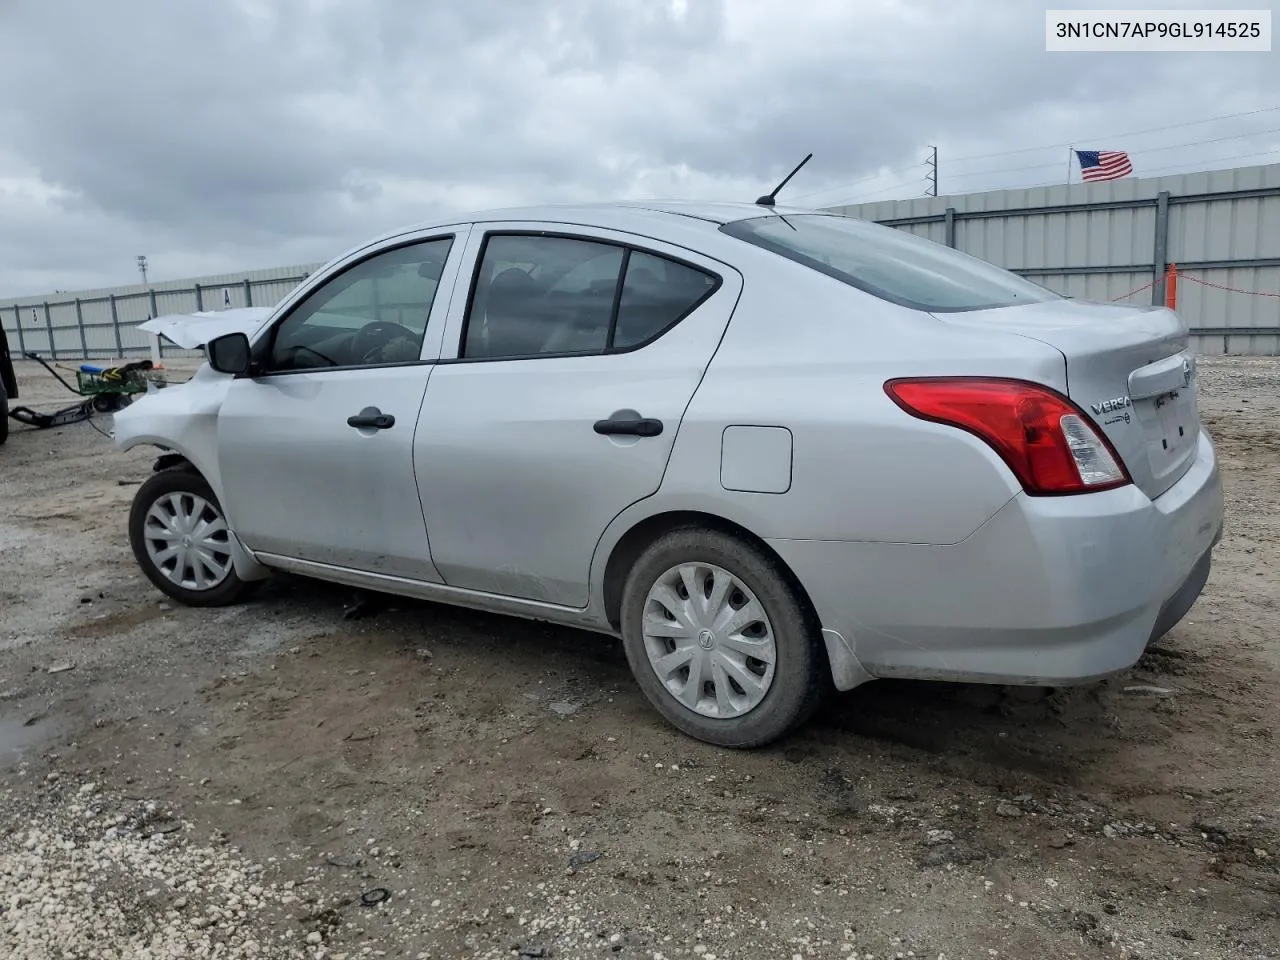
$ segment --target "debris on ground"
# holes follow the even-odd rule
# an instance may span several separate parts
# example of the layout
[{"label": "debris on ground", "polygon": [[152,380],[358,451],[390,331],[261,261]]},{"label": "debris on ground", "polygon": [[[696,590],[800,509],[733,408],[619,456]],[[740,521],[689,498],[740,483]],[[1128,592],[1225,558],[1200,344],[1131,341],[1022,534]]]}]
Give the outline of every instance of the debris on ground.
[{"label": "debris on ground", "polygon": [[378,614],[383,607],[384,599],[372,593],[356,592],[343,608],[342,620],[351,621],[369,618]]},{"label": "debris on ground", "polygon": [[0,836],[0,956],[18,958],[114,956],[175,960],[215,954],[233,960],[293,956],[283,936],[275,943],[265,941],[270,919],[298,898],[265,878],[265,867],[246,860],[225,844],[198,842],[179,832],[162,831],[145,825],[159,807],[152,801],[131,802],[86,783],[77,789],[63,788],[21,824]]},{"label": "debris on ground", "polygon": [[1124,693],[1154,696],[1161,697],[1173,695],[1176,691],[1171,688],[1162,687],[1151,685],[1131,685],[1123,687]]}]

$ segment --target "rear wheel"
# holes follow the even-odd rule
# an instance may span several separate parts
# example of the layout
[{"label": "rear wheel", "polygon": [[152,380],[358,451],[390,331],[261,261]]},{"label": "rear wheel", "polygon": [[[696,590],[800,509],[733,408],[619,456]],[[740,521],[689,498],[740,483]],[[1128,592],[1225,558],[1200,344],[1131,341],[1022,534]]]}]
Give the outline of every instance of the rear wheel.
[{"label": "rear wheel", "polygon": [[136,558],[143,571],[157,588],[174,599],[191,606],[219,606],[232,604],[249,593],[256,583],[242,581],[236,573],[233,563],[230,531],[217,498],[203,477],[188,469],[170,469],[155,474],[139,488],[132,505],[129,524],[130,542]]},{"label": "rear wheel", "polygon": [[684,528],[669,532],[646,549],[633,566],[624,591],[621,614],[624,647],[633,672],[646,697],[665,718],[688,735],[721,746],[744,748],[762,746],[784,735],[809,718],[826,692],[817,627],[778,563],[754,545],[725,533],[699,528]]}]

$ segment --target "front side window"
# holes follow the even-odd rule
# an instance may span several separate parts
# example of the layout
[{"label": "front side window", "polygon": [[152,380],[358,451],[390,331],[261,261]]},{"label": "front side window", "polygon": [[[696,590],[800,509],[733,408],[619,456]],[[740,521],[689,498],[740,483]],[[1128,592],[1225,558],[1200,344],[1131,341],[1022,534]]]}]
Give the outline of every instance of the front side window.
[{"label": "front side window", "polygon": [[851,218],[821,214],[755,217],[722,225],[721,231],[798,262],[882,299],[918,310],[948,312],[984,309],[1060,299],[1058,294],[990,263],[932,241],[885,226]]},{"label": "front side window", "polygon": [[322,284],[293,309],[273,333],[267,365],[269,372],[417,362],[440,278],[454,238],[445,236],[396,248],[364,260]]},{"label": "front side window", "polygon": [[473,359],[504,359],[559,355],[592,354],[634,349],[654,339],[693,310],[717,288],[719,280],[707,272],[658,255],[611,243],[567,237],[495,234],[486,240],[468,313],[461,356]]}]

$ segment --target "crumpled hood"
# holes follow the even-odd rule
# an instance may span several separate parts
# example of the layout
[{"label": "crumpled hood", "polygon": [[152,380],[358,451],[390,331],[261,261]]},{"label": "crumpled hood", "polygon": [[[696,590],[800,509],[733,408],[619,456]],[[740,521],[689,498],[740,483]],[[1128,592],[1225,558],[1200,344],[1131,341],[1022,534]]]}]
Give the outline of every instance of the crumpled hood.
[{"label": "crumpled hood", "polygon": [[149,320],[139,325],[138,329],[164,337],[182,349],[196,349],[213,339],[228,333],[241,332],[252,337],[273,312],[274,307],[246,307],[212,311],[201,311],[160,316]]}]

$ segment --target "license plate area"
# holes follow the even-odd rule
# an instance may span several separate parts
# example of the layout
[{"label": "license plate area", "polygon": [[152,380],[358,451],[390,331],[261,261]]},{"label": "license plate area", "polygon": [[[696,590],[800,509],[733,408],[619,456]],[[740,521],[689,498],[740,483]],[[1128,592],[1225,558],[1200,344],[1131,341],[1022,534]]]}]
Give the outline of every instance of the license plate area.
[{"label": "license plate area", "polygon": [[1198,407],[1194,381],[1185,387],[1136,402],[1135,411],[1143,427],[1148,457],[1155,478],[1161,479],[1180,469],[1194,453],[1198,437]]}]

